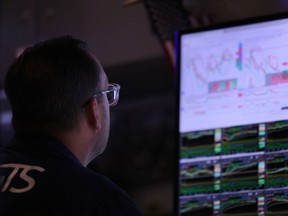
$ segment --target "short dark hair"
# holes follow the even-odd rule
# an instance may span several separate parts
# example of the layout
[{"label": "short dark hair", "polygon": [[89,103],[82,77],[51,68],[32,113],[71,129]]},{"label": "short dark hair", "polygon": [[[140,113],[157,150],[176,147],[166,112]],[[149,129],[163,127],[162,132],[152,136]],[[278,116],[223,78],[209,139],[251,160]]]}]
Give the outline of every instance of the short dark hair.
[{"label": "short dark hair", "polygon": [[77,124],[81,111],[81,105],[96,92],[102,68],[100,64],[92,57],[87,48],[87,44],[81,40],[73,38],[70,36],[63,36],[39,42],[30,47],[26,48],[22,54],[15,61],[9,68],[5,78],[5,92],[11,104],[13,117],[12,122],[15,131],[28,130],[50,133],[60,133],[72,130]]}]

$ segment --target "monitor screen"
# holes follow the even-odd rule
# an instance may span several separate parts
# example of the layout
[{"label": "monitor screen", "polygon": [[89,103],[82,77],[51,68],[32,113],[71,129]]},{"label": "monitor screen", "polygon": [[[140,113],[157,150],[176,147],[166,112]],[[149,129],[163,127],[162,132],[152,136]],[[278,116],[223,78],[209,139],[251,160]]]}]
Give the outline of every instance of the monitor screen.
[{"label": "monitor screen", "polygon": [[176,34],[177,54],[177,68],[179,85],[178,98],[178,138],[179,143],[176,208],[179,215],[203,216],[278,215],[288,215],[288,13],[256,18],[179,32]]}]

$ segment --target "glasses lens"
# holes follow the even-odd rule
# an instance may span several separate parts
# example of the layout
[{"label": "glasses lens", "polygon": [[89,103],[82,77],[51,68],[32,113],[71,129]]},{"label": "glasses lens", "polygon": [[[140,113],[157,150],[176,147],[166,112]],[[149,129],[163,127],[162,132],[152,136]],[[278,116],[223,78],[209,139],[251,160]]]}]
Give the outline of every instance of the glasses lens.
[{"label": "glasses lens", "polygon": [[115,89],[111,89],[111,91],[107,93],[107,98],[110,105],[114,104],[115,98],[115,92],[116,90]]},{"label": "glasses lens", "polygon": [[108,88],[107,97],[108,101],[110,106],[115,106],[117,104],[119,96],[119,92],[120,86],[116,84],[110,84]]}]

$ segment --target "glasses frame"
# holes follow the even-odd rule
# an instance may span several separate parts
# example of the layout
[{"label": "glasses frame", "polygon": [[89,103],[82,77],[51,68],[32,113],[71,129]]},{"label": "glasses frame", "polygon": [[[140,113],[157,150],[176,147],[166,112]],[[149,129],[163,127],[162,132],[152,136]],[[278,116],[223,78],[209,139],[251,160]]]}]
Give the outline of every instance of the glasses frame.
[{"label": "glasses frame", "polygon": [[87,102],[86,102],[81,106],[83,107],[93,98],[95,98],[109,93],[113,91],[115,92],[116,97],[112,103],[108,100],[109,106],[115,106],[118,102],[119,98],[120,88],[121,86],[119,84],[113,83],[109,83],[108,85],[108,89],[101,91],[95,94],[88,99]]}]

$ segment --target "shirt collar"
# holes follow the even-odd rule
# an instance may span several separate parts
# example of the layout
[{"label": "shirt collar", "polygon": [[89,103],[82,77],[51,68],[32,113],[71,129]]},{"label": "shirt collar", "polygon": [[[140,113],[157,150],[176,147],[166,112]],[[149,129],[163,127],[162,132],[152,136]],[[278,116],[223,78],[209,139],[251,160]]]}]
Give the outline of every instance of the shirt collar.
[{"label": "shirt collar", "polygon": [[62,143],[59,140],[52,136],[45,134],[28,132],[24,133],[17,132],[12,140],[11,144],[11,148],[13,146],[25,146],[26,149],[30,149],[36,151],[43,152],[44,154],[51,155],[58,157],[62,159],[68,159],[73,161],[78,164],[78,165],[83,166],[74,154]]}]

